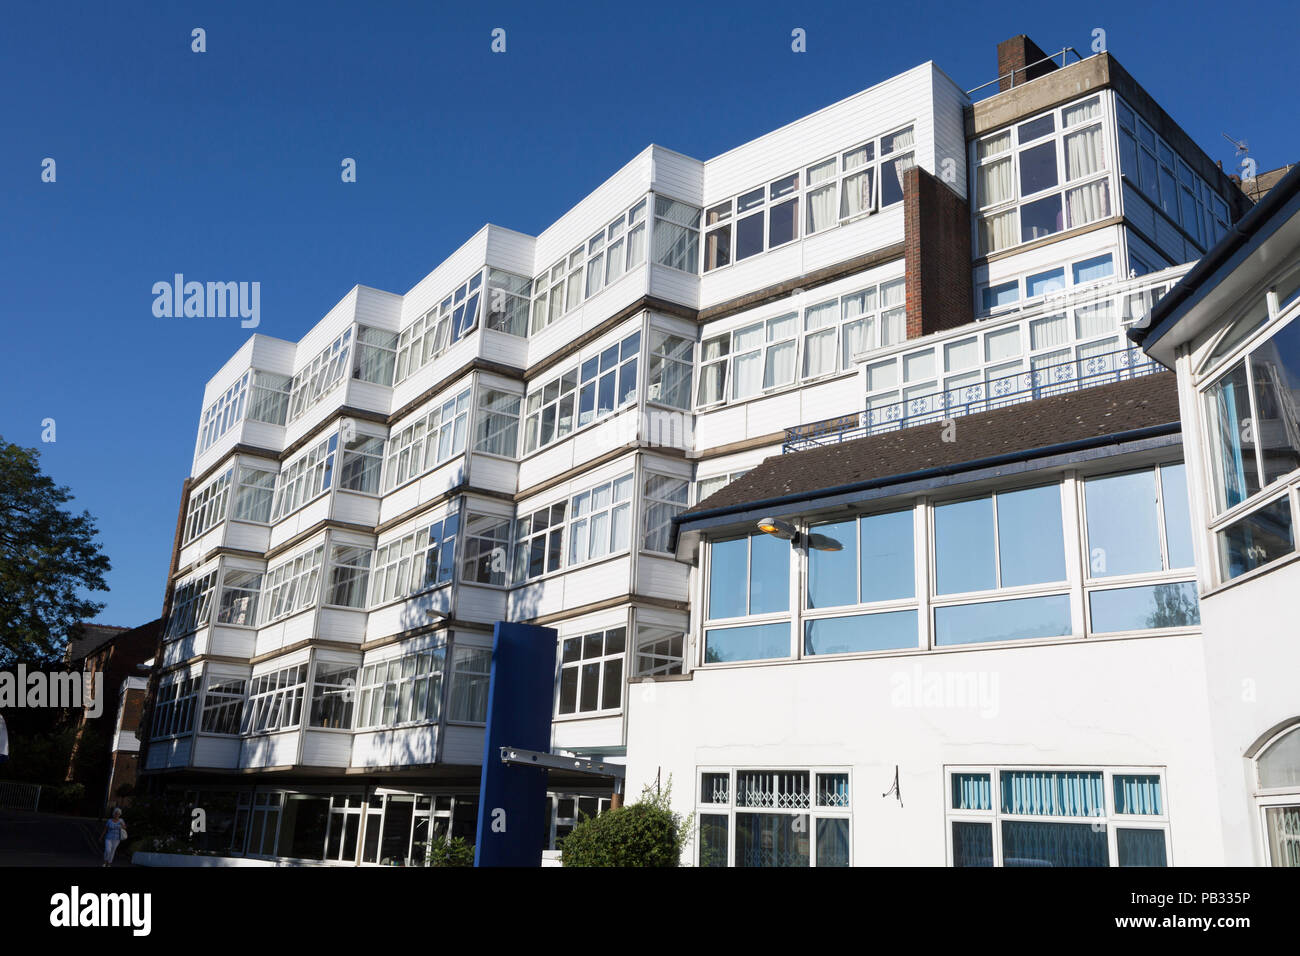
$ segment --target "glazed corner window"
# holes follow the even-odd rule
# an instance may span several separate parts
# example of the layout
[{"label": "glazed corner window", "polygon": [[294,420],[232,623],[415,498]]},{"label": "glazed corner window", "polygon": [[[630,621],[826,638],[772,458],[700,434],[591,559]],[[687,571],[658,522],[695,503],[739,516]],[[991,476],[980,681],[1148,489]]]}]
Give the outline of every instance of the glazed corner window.
[{"label": "glazed corner window", "polygon": [[233,519],[267,524],[271,518],[277,472],[250,467],[241,467],[231,516]]},{"label": "glazed corner window", "polygon": [[569,564],[573,565],[628,549],[630,542],[630,519],[633,476],[629,474],[573,496],[571,503]]},{"label": "glazed corner window", "polygon": [[647,400],[680,409],[689,410],[691,406],[691,388],[694,352],[694,344],[692,340],[652,328],[649,339],[649,353],[647,381]]},{"label": "glazed corner window", "polygon": [[392,386],[396,360],[398,334],[367,326],[357,326],[357,345],[353,369],[353,378],[372,383],[388,386]]},{"label": "glazed corner window", "polygon": [[208,623],[213,595],[218,573],[214,570],[204,575],[193,578],[179,585],[176,589],[164,636],[169,639],[183,636]]},{"label": "glazed corner window", "polygon": [[467,517],[464,535],[462,573],[461,580],[467,582],[503,586],[507,583],[508,555],[510,540],[510,519],[489,515],[471,514]]},{"label": "glazed corner window", "polygon": [[[712,621],[788,612],[792,547],[789,541],[761,533],[750,536],[713,542],[710,546],[709,569],[707,585],[707,620]],[[705,629],[705,663],[716,663],[791,656],[790,623],[787,619],[773,623]]]},{"label": "glazed corner window", "polygon": [[454,568],[455,546],[459,528],[459,516],[454,513],[426,527],[380,545],[375,552],[369,602],[371,606],[415,594],[427,589],[450,582]]},{"label": "glazed corner window", "polygon": [[252,571],[233,568],[227,568],[223,571],[218,619],[218,623],[239,626],[255,626],[257,617],[257,608],[262,585],[263,575],[261,571]]},{"label": "glazed corner window", "polygon": [[655,196],[655,217],[653,237],[653,258],[656,263],[695,275],[699,269],[699,235],[701,212],[700,208],[659,196]]},{"label": "glazed corner window", "polygon": [[[229,387],[225,393],[203,410],[197,454],[201,454],[244,417],[248,386],[252,371],[243,374],[239,380]],[[275,424],[284,424],[282,419]]]},{"label": "glazed corner window", "polygon": [[348,329],[315,356],[310,364],[294,375],[292,382],[288,417],[291,421],[299,417],[321,400],[336,385],[343,380],[348,369],[352,343],[352,327]]},{"label": "glazed corner window", "polygon": [[266,733],[298,727],[301,722],[307,671],[307,664],[300,664],[268,673],[254,676],[249,683],[249,695],[245,704],[241,725],[241,733],[248,734]]},{"label": "glazed corner window", "polygon": [[528,332],[528,315],[533,284],[531,279],[489,267],[487,283],[486,328],[518,336],[526,336]]},{"label": "glazed corner window", "polygon": [[448,719],[459,722],[480,723],[486,721],[492,657],[491,649],[456,645],[453,650],[453,670],[451,683]]},{"label": "glazed corner window", "polygon": [[336,729],[351,729],[353,724],[353,712],[356,680],[358,669],[355,665],[316,662],[310,709],[309,726]]},{"label": "glazed corner window", "polygon": [[483,274],[480,270],[452,293],[446,296],[440,304],[425,313],[403,329],[398,338],[395,374],[395,381],[400,383],[440,355],[477,326],[479,319]]},{"label": "glazed corner window", "polygon": [[352,440],[345,443],[340,474],[340,488],[370,494],[379,494],[383,460],[384,438],[356,435]]},{"label": "glazed corner window", "polygon": [[1212,481],[1217,512],[1234,508],[1270,484],[1300,468],[1300,425],[1296,411],[1300,390],[1300,322],[1292,321],[1252,348],[1248,354],[1206,390]]},{"label": "glazed corner window", "polygon": [[517,518],[515,523],[516,531],[514,581],[521,583],[560,569],[564,560],[563,537],[567,502],[560,502]]},{"label": "glazed corner window", "polygon": [[289,403],[292,384],[292,377],[254,369],[248,414],[250,420],[279,425],[285,424]]},{"label": "glazed corner window", "polygon": [[557,713],[561,715],[611,710],[621,707],[626,637],[626,628],[620,627],[562,639]]},{"label": "glazed corner window", "polygon": [[476,421],[476,450],[490,454],[513,458],[517,450],[519,416],[522,405],[522,397],[517,394],[481,386],[479,393],[479,406]]},{"label": "glazed corner window", "polygon": [[685,510],[688,504],[689,482],[684,479],[646,472],[644,489],[645,509],[642,547],[647,551],[669,553],[673,518]]},{"label": "glazed corner window", "polygon": [[638,625],[637,633],[636,662],[635,673],[639,676],[675,675],[683,673],[684,657],[684,635],[680,629],[642,625]]},{"label": "glazed corner window", "polygon": [[372,556],[371,548],[335,544],[331,550],[330,584],[326,603],[331,605],[358,608],[365,608],[368,580]]}]

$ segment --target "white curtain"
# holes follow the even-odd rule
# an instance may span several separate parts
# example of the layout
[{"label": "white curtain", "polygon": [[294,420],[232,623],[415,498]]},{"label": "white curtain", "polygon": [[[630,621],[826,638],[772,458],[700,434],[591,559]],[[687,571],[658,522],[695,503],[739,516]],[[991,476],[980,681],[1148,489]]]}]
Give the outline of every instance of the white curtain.
[{"label": "white curtain", "polygon": [[768,388],[790,383],[794,379],[796,348],[796,341],[789,341],[767,347],[763,387]]},{"label": "white curtain", "polygon": [[882,308],[889,308],[904,305],[906,296],[906,280],[900,279],[885,284],[880,287],[881,303]]},{"label": "white curtain", "polygon": [[977,159],[981,161],[991,156],[1007,151],[1011,144],[1011,130],[1006,130],[1000,133],[987,137],[977,142]]},{"label": "white curtain", "polygon": [[1069,324],[1065,315],[1062,314],[1035,320],[1030,323],[1030,329],[1031,349],[1036,350],[1043,348],[1065,344],[1070,341]]},{"label": "white curtain", "polygon": [[1095,97],[1086,101],[1068,106],[1063,109],[1063,125],[1067,127],[1092,119],[1100,117],[1101,113],[1099,98]]},{"label": "white curtain", "polygon": [[906,320],[905,309],[899,308],[882,313],[881,320],[882,325],[881,343],[882,347],[896,344],[903,341],[906,336]]},{"label": "white curtain", "polygon": [[1101,126],[1093,126],[1065,136],[1065,152],[1067,181],[1093,175],[1101,171],[1105,167]]},{"label": "white curtain", "polygon": [[856,355],[870,347],[870,339],[872,327],[874,321],[873,317],[846,322],[842,327],[841,342],[841,356],[842,368],[847,369],[853,365]]},{"label": "white curtain", "polygon": [[1116,326],[1114,304],[1113,300],[1108,300],[1103,302],[1077,309],[1075,313],[1078,339],[1085,339],[1115,331]]},{"label": "white curtain", "polygon": [[752,352],[736,355],[733,360],[733,398],[744,398],[757,393],[761,390],[763,370],[762,351],[757,350]]},{"label": "white curtain", "polygon": [[1069,217],[1069,224],[1071,228],[1087,224],[1108,217],[1110,213],[1108,180],[1103,179],[1069,190],[1066,194],[1066,200]]},{"label": "white curtain", "polygon": [[836,335],[835,326],[838,320],[838,300],[833,300],[807,309],[805,313],[805,329],[806,333],[804,353],[805,357],[804,376],[809,377],[836,371]]},{"label": "white curtain", "polygon": [[813,234],[834,225],[836,221],[836,185],[832,183],[808,193],[808,211],[807,234]]},{"label": "white curtain", "polygon": [[1016,244],[1016,218],[1015,209],[985,217],[979,223],[981,254],[992,253]]},{"label": "white curtain", "polygon": [[903,151],[913,147],[915,140],[913,127],[909,127],[883,139],[881,151],[882,157],[897,152]]},{"label": "white curtain", "polygon": [[856,216],[873,208],[873,177],[871,168],[845,177],[843,185],[843,193],[841,200],[840,217],[845,218]]},{"label": "white curtain", "polygon": [[1014,198],[1014,189],[1012,161],[1010,157],[1005,158],[979,167],[977,171],[977,189],[978,203],[981,208],[1009,201]]}]

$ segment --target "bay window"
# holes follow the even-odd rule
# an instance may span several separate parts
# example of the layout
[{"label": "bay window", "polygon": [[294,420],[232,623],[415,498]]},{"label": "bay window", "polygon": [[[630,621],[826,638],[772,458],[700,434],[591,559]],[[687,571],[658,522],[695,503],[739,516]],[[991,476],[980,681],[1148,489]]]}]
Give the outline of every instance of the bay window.
[{"label": "bay window", "polygon": [[567,502],[562,501],[519,517],[515,523],[515,553],[514,582],[521,583],[561,569],[564,557],[563,537]]},{"label": "bay window", "polygon": [[188,503],[183,544],[187,544],[219,523],[225,520],[229,499],[231,482],[234,471],[233,467],[223,472],[219,477],[191,496]]},{"label": "bay window", "polygon": [[330,584],[325,604],[356,608],[365,608],[370,565],[373,553],[370,548],[346,545],[334,545],[331,550]]},{"label": "bay window", "polygon": [[689,480],[646,472],[643,490],[644,498],[644,519],[642,545],[644,550],[670,554],[670,541],[672,529],[672,519],[688,507]]},{"label": "bay window", "polygon": [[372,327],[358,326],[356,354],[352,374],[355,379],[385,386],[393,385],[399,334]]},{"label": "bay window", "polygon": [[556,711],[558,715],[565,715],[616,710],[622,706],[626,641],[626,627],[617,628],[561,639],[560,646],[559,686]]},{"label": "bay window", "polygon": [[1169,861],[1168,815],[1163,801],[1162,774],[1154,769],[1108,769],[963,768],[948,770],[948,841],[950,866],[959,867],[1167,866]]},{"label": "bay window", "polygon": [[251,467],[241,466],[231,515],[233,519],[261,523],[270,523],[277,472]]},{"label": "bay window", "polygon": [[568,562],[570,566],[628,549],[630,542],[631,505],[633,476],[629,474],[611,482],[607,482],[572,496],[569,524],[570,545]]},{"label": "bay window", "polygon": [[453,648],[453,662],[448,719],[455,722],[482,723],[486,721],[492,657],[492,649],[460,645]]},{"label": "bay window", "polygon": [[291,376],[287,376],[255,369],[253,372],[248,414],[250,420],[283,426],[286,422],[293,380]]},{"label": "bay window", "polygon": [[241,733],[246,735],[267,733],[296,728],[301,724],[307,669],[305,663],[254,676],[250,681],[248,698],[245,704],[241,726]]},{"label": "bay window", "polygon": [[217,580],[217,573],[215,569],[207,573],[190,579],[176,587],[164,637],[168,639],[181,637],[206,625],[209,621],[213,596]]},{"label": "bay window", "polygon": [[[1203,391],[1209,454],[1209,476],[1214,496],[1214,513],[1230,519],[1216,518],[1213,524],[1218,546],[1220,575],[1225,581],[1295,551],[1291,503],[1288,496],[1276,497],[1243,517],[1238,511],[1293,476],[1300,465],[1300,342],[1300,322],[1292,320],[1274,327]],[[1239,321],[1249,325],[1249,316]]]},{"label": "bay window", "polygon": [[518,336],[526,336],[528,332],[528,318],[532,287],[532,279],[489,267],[487,275],[487,297],[485,326],[490,329]]},{"label": "bay window", "polygon": [[357,729],[372,729],[417,723],[436,722],[441,716],[443,678],[446,654],[445,644],[441,644],[384,661],[363,665],[361,672],[356,722]]},{"label": "bay window", "polygon": [[222,624],[251,627],[256,625],[257,611],[263,578],[262,572],[244,570],[236,568],[227,568],[223,571],[220,602],[217,621]]},{"label": "bay window", "polygon": [[240,679],[219,679],[210,678],[205,692],[200,730],[204,733],[235,735],[240,733],[240,713],[243,705],[247,681]]},{"label": "bay window", "polygon": [[243,419],[247,397],[249,382],[253,374],[251,370],[246,372],[217,399],[204,409],[201,419],[198,454],[202,454],[233,426]]},{"label": "bay window", "polygon": [[475,447],[477,451],[513,459],[517,450],[518,428],[522,397],[514,393],[481,386],[479,393],[479,404],[476,419],[476,434]]},{"label": "bay window", "polygon": [[380,494],[380,483],[383,460],[384,438],[358,435],[350,441],[345,442],[340,473],[340,488],[375,495]]},{"label": "bay window", "polygon": [[301,416],[318,402],[344,378],[349,367],[352,341],[352,328],[349,327],[328,346],[315,356],[309,365],[293,376],[289,404],[288,420],[291,421]]},{"label": "bay window", "polygon": [[578,380],[578,367],[570,369],[529,394],[526,400],[525,415],[524,454],[529,454],[569,435],[573,430],[575,422],[575,396]]},{"label": "bay window", "polygon": [[264,593],[260,602],[261,624],[265,625],[316,605],[324,548],[323,544],[313,550],[293,557],[268,570],[264,577]]},{"label": "bay window", "polygon": [[338,434],[328,436],[313,446],[306,452],[284,466],[277,477],[272,508],[272,521],[278,521],[326,493],[331,488],[338,445]]},{"label": "bay window", "polygon": [[503,586],[507,585],[508,556],[510,541],[510,518],[470,513],[467,517],[464,534],[462,571],[461,580],[465,582]]},{"label": "bay window", "polygon": [[199,680],[185,672],[174,672],[159,679],[157,694],[153,707],[152,739],[190,734],[194,728],[195,711],[198,698]]},{"label": "bay window", "polygon": [[651,328],[649,336],[649,349],[647,383],[647,400],[687,411],[691,408],[691,386],[694,352],[693,340]]},{"label": "bay window", "polygon": [[699,208],[661,196],[655,196],[655,217],[653,239],[655,263],[696,275],[699,270],[699,233],[701,212]]},{"label": "bay window", "polygon": [[459,527],[459,515],[453,512],[442,519],[434,521],[427,526],[380,545],[375,552],[369,599],[370,607],[396,599],[412,596],[434,587],[450,582],[454,568],[455,548]]},{"label": "bay window", "polygon": [[466,388],[453,398],[439,404],[394,435],[389,442],[384,478],[385,493],[427,472],[465,451],[471,390]]},{"label": "bay window", "polygon": [[482,294],[483,272],[479,271],[442,300],[440,304],[426,312],[400,332],[396,345],[395,383],[400,383],[445,352],[478,325]]},{"label": "bay window", "polygon": [[315,665],[309,714],[309,726],[316,727],[348,730],[352,729],[358,667],[350,664],[335,664],[318,661]]}]

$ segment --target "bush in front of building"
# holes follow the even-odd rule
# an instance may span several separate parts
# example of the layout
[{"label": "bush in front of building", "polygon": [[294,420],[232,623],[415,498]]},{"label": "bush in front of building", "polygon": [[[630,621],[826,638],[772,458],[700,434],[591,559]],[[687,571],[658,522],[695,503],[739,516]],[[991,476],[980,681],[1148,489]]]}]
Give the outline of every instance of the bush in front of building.
[{"label": "bush in front of building", "polygon": [[677,867],[691,827],[690,819],[684,819],[672,810],[670,800],[671,782],[657,794],[647,787],[638,802],[582,819],[562,843],[561,863],[566,867]]},{"label": "bush in front of building", "polygon": [[431,867],[472,867],[474,863],[475,846],[461,837],[455,837],[448,841],[440,839],[434,841],[428,849],[425,865]]}]

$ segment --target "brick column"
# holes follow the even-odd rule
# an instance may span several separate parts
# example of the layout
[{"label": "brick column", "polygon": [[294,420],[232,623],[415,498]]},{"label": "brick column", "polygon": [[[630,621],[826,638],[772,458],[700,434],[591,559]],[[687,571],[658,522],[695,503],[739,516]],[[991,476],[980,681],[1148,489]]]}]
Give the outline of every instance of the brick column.
[{"label": "brick column", "polygon": [[914,166],[904,174],[905,273],[906,283],[906,326],[909,339],[971,323],[974,319],[971,267],[971,224],[967,202],[941,181],[919,166]]}]

